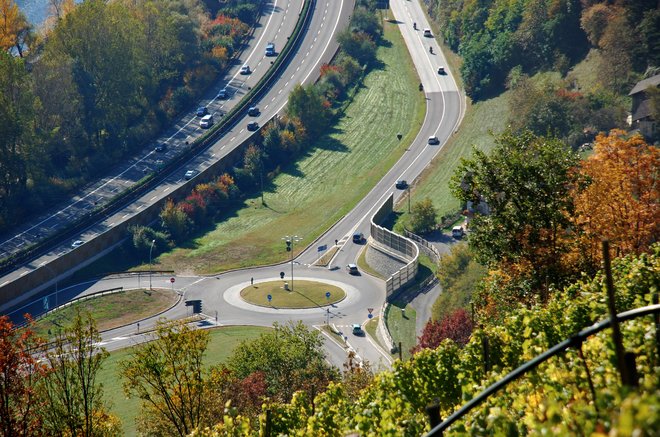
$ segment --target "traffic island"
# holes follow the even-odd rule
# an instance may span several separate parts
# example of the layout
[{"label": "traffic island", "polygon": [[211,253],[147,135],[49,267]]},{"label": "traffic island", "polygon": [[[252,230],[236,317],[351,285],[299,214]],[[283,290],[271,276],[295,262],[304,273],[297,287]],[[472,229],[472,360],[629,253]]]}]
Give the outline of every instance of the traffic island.
[{"label": "traffic island", "polygon": [[241,290],[240,295],[242,299],[250,304],[267,307],[293,309],[302,309],[320,307],[334,304],[343,300],[346,296],[345,291],[340,287],[321,282],[305,280],[295,280],[292,285],[288,279],[255,283],[247,286]]}]

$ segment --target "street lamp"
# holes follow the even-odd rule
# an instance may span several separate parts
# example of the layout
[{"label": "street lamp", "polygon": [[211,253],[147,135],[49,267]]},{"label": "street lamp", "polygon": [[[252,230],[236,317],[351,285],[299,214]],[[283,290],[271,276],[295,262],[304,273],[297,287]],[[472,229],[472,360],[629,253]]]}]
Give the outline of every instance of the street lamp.
[{"label": "street lamp", "polygon": [[150,271],[149,272],[149,289],[152,290],[152,251],[156,240],[154,239],[153,239],[150,247],[149,258]]},{"label": "street lamp", "polygon": [[302,241],[302,238],[296,235],[292,236],[286,236],[282,238],[286,244],[286,250],[291,253],[291,292],[294,288],[293,284],[294,272],[293,265],[294,267],[294,249],[293,251],[294,242],[296,243]]}]

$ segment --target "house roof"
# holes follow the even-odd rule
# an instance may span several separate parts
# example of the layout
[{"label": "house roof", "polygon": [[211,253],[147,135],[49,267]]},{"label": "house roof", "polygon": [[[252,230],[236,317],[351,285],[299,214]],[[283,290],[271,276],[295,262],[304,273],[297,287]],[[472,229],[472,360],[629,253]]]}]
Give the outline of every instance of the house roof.
[{"label": "house roof", "polygon": [[632,115],[632,121],[638,121],[647,117],[650,117],[652,114],[650,102],[649,100],[643,100],[639,105],[636,110]]},{"label": "house roof", "polygon": [[658,86],[660,83],[660,74],[656,75],[638,82],[630,92],[629,95],[633,95],[643,91],[652,86]]}]

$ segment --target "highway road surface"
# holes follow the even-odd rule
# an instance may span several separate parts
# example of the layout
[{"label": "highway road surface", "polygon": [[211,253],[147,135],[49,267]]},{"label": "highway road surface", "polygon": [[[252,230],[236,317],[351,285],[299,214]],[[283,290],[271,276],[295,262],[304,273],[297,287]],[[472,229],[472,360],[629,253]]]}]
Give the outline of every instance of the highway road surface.
[{"label": "highway road surface", "polygon": [[[337,239],[339,248],[330,265],[336,267],[355,262],[364,245],[353,244],[350,237],[357,230],[368,236],[370,219],[374,212],[390,194],[394,193],[396,202],[405,192],[394,188],[395,181],[401,179],[412,181],[420,175],[458,127],[464,113],[465,103],[435,39],[423,36],[422,29],[430,27],[417,1],[393,0],[391,6],[424,88],[427,105],[426,117],[418,135],[404,155],[357,206],[295,258],[294,277],[328,282],[342,287],[349,294],[346,299],[332,306],[303,310],[278,309],[274,301],[272,308],[255,307],[244,302],[237,295],[237,291],[249,284],[252,277],[256,282],[278,279],[281,271],[290,276],[290,263],[228,272],[214,276],[176,277],[173,285],[169,276],[152,277],[153,287],[177,289],[183,301],[162,315],[173,320],[189,313],[190,309],[184,305],[184,300],[201,299],[207,324],[271,326],[274,321],[300,320],[311,326],[321,326],[328,320],[348,337],[348,345],[327,338],[329,361],[340,367],[345,358],[345,346],[349,346],[378,369],[391,365],[391,357],[368,337],[353,336],[348,330],[353,323],[364,323],[368,316],[367,308],[374,308],[376,316],[385,299],[384,282],[365,274],[354,276],[347,274],[343,268],[323,268],[312,266],[318,257],[317,246],[323,244],[333,245]],[[352,2],[317,1],[314,20],[296,59],[283,74],[280,81],[261,101],[264,120],[279,111],[285,103],[284,97],[294,84],[308,80],[325,55],[332,50],[332,36],[352,11]],[[146,287],[146,277],[136,278],[109,278],[76,286],[59,292],[59,299],[63,301],[78,295],[119,286],[126,288]],[[156,317],[141,322],[140,333],[134,324],[103,333],[103,343],[109,350],[144,341],[144,331],[154,327]],[[240,125],[210,149],[193,160],[187,168],[203,169],[206,162],[222,152],[223,148],[245,133]],[[439,144],[427,144],[430,136],[439,137]],[[437,74],[438,66],[445,66],[446,74]],[[177,183],[175,176],[166,183]],[[164,190],[169,186],[165,183],[159,189]],[[417,30],[413,29],[413,22],[417,22]],[[433,46],[433,55],[429,51],[429,46]]]}]

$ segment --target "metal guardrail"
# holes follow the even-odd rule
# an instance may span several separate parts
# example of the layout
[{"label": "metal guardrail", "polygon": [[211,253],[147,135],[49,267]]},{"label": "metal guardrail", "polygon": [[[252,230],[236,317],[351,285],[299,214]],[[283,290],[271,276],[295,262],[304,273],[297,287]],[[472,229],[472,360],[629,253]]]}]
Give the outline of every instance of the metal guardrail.
[{"label": "metal guardrail", "polygon": [[96,208],[71,226],[56,233],[28,247],[24,250],[0,260],[0,275],[6,274],[19,264],[23,263],[35,258],[54,245],[62,243],[100,220],[109,216],[117,211],[127,203],[134,200],[168,176],[172,170],[179,168],[181,164],[195,154],[207,147],[221,136],[226,129],[234,125],[242,111],[246,108],[250,101],[269,88],[273,79],[288,59],[296,46],[301,40],[302,31],[309,23],[313,10],[312,6],[316,0],[305,0],[299,19],[291,37],[282,50],[273,65],[252,90],[246,94],[239,104],[229,111],[208,135],[196,139],[187,150],[175,157],[158,170],[148,175],[127,189],[118,194],[103,205]]},{"label": "metal guardrail", "polygon": [[[430,432],[425,435],[425,437],[441,436],[444,430],[483,402],[491,395],[497,392],[529,371],[534,369],[547,360],[563,352],[570,347],[578,347],[589,337],[613,325],[613,320],[610,318],[595,324],[558,344],[512,371],[503,378],[494,383],[443,421],[432,428]],[[614,324],[626,321],[647,315],[660,313],[660,304],[656,304],[624,312],[616,315]],[[430,422],[439,421],[439,410],[437,410],[436,420]]]}]

